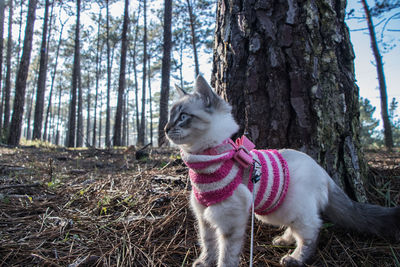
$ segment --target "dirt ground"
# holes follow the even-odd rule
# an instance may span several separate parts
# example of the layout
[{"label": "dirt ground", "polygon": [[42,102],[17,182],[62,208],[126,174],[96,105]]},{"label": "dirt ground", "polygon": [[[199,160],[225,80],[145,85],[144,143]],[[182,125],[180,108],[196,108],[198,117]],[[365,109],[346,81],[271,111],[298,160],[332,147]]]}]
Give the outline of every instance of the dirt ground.
[{"label": "dirt ground", "polygon": [[[0,266],[67,266],[71,267],[94,266],[190,266],[199,253],[193,217],[187,203],[190,187],[187,178],[187,171],[180,159],[176,150],[166,149],[149,150],[147,155],[136,155],[133,149],[100,150],[96,149],[72,150],[47,147],[26,147],[14,149],[0,146]],[[326,222],[321,231],[318,249],[310,266],[400,266],[400,244],[391,244],[382,239],[349,232]],[[366,156],[370,169],[369,176],[377,185],[368,189],[370,202],[388,206],[400,205],[400,152],[367,151]],[[280,266],[278,260],[294,247],[276,247],[271,244],[271,239],[283,230],[255,222],[255,239],[254,266]],[[247,240],[241,259],[241,266],[248,266],[249,254],[249,240]]]}]

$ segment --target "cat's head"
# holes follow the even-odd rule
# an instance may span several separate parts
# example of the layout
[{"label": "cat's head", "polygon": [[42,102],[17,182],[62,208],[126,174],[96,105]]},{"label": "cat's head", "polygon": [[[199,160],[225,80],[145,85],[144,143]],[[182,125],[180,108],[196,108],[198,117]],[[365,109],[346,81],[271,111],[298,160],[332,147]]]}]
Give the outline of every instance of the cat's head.
[{"label": "cat's head", "polygon": [[214,92],[207,82],[202,76],[198,76],[195,83],[195,90],[193,94],[189,94],[179,88],[177,88],[181,98],[171,108],[169,120],[165,128],[165,133],[169,140],[176,144],[186,152],[197,153],[211,147],[217,146],[237,132],[239,128],[231,113],[231,106]]}]

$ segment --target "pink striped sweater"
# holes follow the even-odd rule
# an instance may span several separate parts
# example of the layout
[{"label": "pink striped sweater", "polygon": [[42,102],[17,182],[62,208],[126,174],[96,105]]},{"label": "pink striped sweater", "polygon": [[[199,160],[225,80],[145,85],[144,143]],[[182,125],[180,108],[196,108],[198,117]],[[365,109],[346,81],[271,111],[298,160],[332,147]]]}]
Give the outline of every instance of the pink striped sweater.
[{"label": "pink striped sweater", "polygon": [[182,158],[189,168],[189,174],[194,194],[198,202],[205,206],[209,206],[220,202],[231,196],[238,186],[242,183],[248,186],[249,190],[255,193],[254,205],[256,214],[265,215],[273,212],[281,205],[286,195],[290,178],[288,167],[286,162],[280,153],[276,150],[251,150],[249,153],[261,166],[262,175],[260,181],[254,184],[251,180],[253,169],[252,165],[245,167],[237,161],[234,157],[238,150],[233,146],[229,144],[234,142],[228,139],[221,145],[214,149],[210,149],[200,154],[191,154],[181,151]]}]

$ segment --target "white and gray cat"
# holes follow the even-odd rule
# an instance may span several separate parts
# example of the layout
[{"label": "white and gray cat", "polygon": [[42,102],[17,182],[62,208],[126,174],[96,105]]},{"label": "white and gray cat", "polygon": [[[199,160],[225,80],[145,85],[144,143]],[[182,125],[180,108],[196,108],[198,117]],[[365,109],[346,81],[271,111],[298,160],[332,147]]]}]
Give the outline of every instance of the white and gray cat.
[{"label": "white and gray cat", "polygon": [[[362,232],[374,234],[399,241],[400,237],[400,207],[392,208],[387,208],[374,205],[354,202],[336,185],[323,168],[318,165],[310,156],[298,151],[286,149],[279,151],[287,163],[290,175],[290,181],[285,200],[279,208],[270,214],[263,216],[255,215],[261,221],[274,225],[287,227],[282,236],[276,237],[272,242],[277,245],[288,245],[296,243],[297,247],[292,254],[282,257],[281,264],[285,266],[303,266],[315,251],[320,228],[322,224],[321,213],[336,224]],[[185,154],[198,154],[206,150],[217,146],[237,132],[239,128],[231,113],[231,106],[214,92],[203,77],[199,76],[196,80],[194,94],[189,94],[178,88],[181,98],[172,107],[168,124],[164,127],[168,138],[180,147]],[[236,189],[232,196],[221,202],[207,207],[199,203],[192,192],[191,199],[191,205],[198,223],[201,248],[201,253],[198,259],[194,262],[193,266],[238,266],[240,254],[248,221],[252,199],[252,194],[246,185],[240,184]]]}]

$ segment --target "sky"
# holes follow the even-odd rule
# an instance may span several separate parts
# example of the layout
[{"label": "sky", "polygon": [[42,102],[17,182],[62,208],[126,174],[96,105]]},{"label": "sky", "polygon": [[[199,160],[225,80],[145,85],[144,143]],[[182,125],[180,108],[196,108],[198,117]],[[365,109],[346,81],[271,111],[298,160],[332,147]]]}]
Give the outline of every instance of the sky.
[{"label": "sky", "polygon": [[[360,92],[360,96],[369,99],[372,105],[376,107],[374,117],[380,119],[380,94],[378,88],[377,72],[374,63],[374,57],[370,45],[370,38],[367,30],[361,31],[353,31],[359,29],[366,28],[367,24],[365,20],[355,20],[347,20],[347,23],[350,29],[351,41],[352,42],[355,54],[355,73]],[[388,100],[389,104],[394,96],[400,103],[400,32],[395,32],[385,31],[385,36],[384,40],[397,40],[397,45],[389,51],[381,53],[383,58],[385,75],[387,87]],[[358,0],[349,0],[347,10],[354,9],[358,11],[362,10],[362,7]],[[388,24],[387,29],[395,29],[400,30],[400,15],[397,20],[393,20]],[[383,23],[377,26],[377,36],[380,37],[380,35]],[[374,18],[373,20],[374,24],[377,24],[382,20]],[[367,2],[370,6],[375,2],[370,0]],[[380,42],[379,47],[382,52],[382,45]],[[400,112],[400,106],[397,111],[398,115]],[[392,15],[397,12],[392,12],[388,16]]]}]

